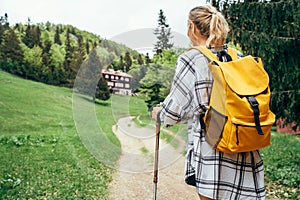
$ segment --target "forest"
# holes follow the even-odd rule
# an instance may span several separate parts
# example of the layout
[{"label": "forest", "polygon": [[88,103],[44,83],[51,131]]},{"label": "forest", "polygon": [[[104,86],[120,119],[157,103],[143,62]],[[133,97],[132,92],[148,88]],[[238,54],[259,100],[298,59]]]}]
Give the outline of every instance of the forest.
[{"label": "forest", "polygon": [[[89,57],[95,50],[98,63],[94,63],[100,69],[111,67],[117,70],[124,69],[128,71],[131,65],[141,63],[145,56],[143,56],[137,52],[125,46],[109,40],[103,39],[99,36],[79,29],[71,25],[53,24],[49,22],[34,24],[28,19],[27,24],[18,23],[10,27],[8,14],[4,14],[0,19],[0,69],[19,76],[23,78],[58,86],[67,87],[73,87],[76,76],[80,68]],[[101,70],[99,70],[97,76],[100,77]],[[112,60],[115,62],[107,63],[108,60]],[[104,97],[98,96],[101,99],[108,99]],[[100,80],[100,83],[104,83],[103,80]],[[102,66],[104,62],[107,66]]]}]

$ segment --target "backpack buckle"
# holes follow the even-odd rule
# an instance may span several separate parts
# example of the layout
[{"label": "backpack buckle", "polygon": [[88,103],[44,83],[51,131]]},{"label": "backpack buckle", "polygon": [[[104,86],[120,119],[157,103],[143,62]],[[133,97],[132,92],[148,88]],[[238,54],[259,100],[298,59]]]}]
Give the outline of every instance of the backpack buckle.
[{"label": "backpack buckle", "polygon": [[259,104],[254,96],[249,96],[247,97],[249,104],[250,102],[251,107],[257,107]]}]

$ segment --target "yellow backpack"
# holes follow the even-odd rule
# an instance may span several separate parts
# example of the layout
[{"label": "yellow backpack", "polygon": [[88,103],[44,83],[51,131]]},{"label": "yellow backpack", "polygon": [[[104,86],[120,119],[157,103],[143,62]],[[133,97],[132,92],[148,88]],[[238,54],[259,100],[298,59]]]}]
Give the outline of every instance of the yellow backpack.
[{"label": "yellow backpack", "polygon": [[216,149],[223,152],[229,153],[246,152],[256,150],[270,145],[270,132],[275,120],[275,116],[269,109],[270,98],[269,77],[263,67],[262,60],[259,58],[248,56],[238,59],[236,50],[229,48],[228,53],[232,58],[233,61],[227,62],[221,62],[209,49],[199,46],[194,48],[200,51],[210,60],[209,67],[211,73],[213,77],[213,84],[208,109],[203,119],[205,126],[205,137],[207,142]]}]

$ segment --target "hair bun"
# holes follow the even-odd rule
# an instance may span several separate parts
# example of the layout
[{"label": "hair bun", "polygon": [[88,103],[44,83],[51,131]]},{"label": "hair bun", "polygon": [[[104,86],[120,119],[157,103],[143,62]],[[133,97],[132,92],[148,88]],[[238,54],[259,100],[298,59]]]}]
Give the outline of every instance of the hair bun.
[{"label": "hair bun", "polygon": [[208,39],[206,41],[206,45],[209,46],[214,45],[212,46],[217,46],[224,45],[229,29],[228,24],[226,20],[222,14],[214,7],[210,5],[206,5],[202,6],[199,6],[192,9],[189,14],[189,19],[193,21],[199,31],[200,34],[204,36],[208,36]]}]

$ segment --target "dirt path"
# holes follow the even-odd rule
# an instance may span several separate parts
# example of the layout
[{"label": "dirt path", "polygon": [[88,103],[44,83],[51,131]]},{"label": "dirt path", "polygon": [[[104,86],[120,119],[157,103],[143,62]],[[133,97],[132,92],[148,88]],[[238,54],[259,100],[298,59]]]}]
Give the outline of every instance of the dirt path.
[{"label": "dirt path", "polygon": [[[118,125],[113,127],[114,132],[121,142],[122,148],[122,154],[119,160],[117,170],[110,185],[110,189],[109,200],[149,200],[153,199],[153,169],[155,138],[155,129],[136,127],[129,117],[119,119]],[[186,185],[184,181],[184,158],[181,153],[184,149],[183,141],[179,143],[182,144],[176,149],[162,140],[160,140],[159,165],[159,170],[157,200],[192,200],[197,199],[195,188]]]}]

